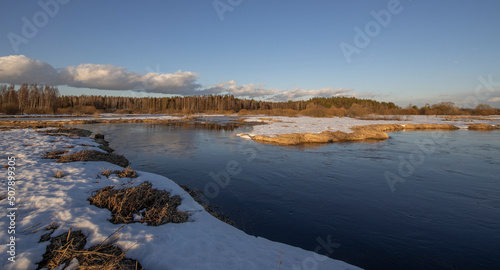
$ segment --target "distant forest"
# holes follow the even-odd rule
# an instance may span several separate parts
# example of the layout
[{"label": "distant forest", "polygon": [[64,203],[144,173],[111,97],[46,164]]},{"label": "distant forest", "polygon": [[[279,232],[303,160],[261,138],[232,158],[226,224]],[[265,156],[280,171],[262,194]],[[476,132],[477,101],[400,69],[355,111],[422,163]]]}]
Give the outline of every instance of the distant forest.
[{"label": "distant forest", "polygon": [[473,109],[458,108],[452,102],[445,102],[419,107],[410,105],[404,109],[391,102],[381,102],[369,99],[361,99],[353,97],[332,97],[328,98],[318,97],[303,101],[274,102],[266,101],[258,101],[251,99],[240,99],[230,95],[187,96],[183,97],[147,97],[91,96],[84,95],[78,96],[61,96],[57,87],[32,84],[23,84],[17,89],[12,85],[0,85],[0,113],[11,115],[16,114],[71,114],[75,115],[107,113],[136,114],[146,113],[151,114],[167,113],[171,114],[176,113],[188,114],[199,113],[237,113],[241,115],[259,114],[291,116],[301,115],[318,117],[341,116],[362,117],[370,114],[391,115],[489,115],[500,114],[500,109],[496,109],[486,104],[481,104]]}]

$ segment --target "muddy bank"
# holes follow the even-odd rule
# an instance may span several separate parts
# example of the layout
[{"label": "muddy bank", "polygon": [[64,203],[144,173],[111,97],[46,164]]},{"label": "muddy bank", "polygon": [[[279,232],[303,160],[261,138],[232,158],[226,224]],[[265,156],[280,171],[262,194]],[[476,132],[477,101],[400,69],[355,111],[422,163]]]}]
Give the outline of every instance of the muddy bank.
[{"label": "muddy bank", "polygon": [[[340,131],[324,131],[320,133],[300,133],[282,134],[274,136],[266,136],[260,135],[250,136],[252,140],[262,143],[269,143],[281,145],[293,145],[313,143],[325,143],[346,142],[350,142],[370,140],[384,140],[389,138],[388,132],[408,130],[406,131],[419,130],[446,130],[450,131],[459,129],[459,127],[449,124],[374,124],[372,125],[352,127],[353,133],[348,133]],[[472,124],[468,126],[468,130],[490,130],[499,129],[500,127],[484,124]]]}]

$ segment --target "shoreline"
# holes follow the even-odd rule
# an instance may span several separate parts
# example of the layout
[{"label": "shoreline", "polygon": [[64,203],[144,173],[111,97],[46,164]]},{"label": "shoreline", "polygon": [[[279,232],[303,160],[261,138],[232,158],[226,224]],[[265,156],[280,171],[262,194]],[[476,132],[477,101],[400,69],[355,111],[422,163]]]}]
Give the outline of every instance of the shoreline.
[{"label": "shoreline", "polygon": [[[199,115],[177,116],[166,115],[148,116],[108,116],[89,119],[75,119],[69,118],[62,120],[58,118],[51,120],[4,120],[0,120],[0,130],[7,130],[13,128],[27,128],[60,127],[76,125],[99,124],[138,123],[173,125],[188,125],[202,128],[232,130],[243,125],[250,125],[254,127],[251,133],[236,134],[243,139],[250,139],[260,143],[267,143],[281,145],[319,144],[343,142],[360,142],[370,140],[385,140],[391,137],[387,133],[398,131],[413,131],[434,130],[451,131],[461,129],[467,129],[473,131],[491,131],[500,129],[500,118],[494,119],[499,116],[477,117],[455,116],[413,116],[417,119],[394,120],[386,119],[391,117],[369,120],[347,117],[315,118],[309,117],[255,116]],[[226,122],[211,121],[220,117],[234,117],[234,119]],[[268,125],[264,129],[262,125]]]},{"label": "shoreline", "polygon": [[[16,221],[15,263],[5,260],[0,263],[2,269],[35,269],[42,258],[49,244],[48,239],[73,239],[73,232],[78,232],[78,239],[84,237],[86,241],[85,250],[104,242],[114,234],[112,245],[126,252],[126,258],[139,261],[140,265],[146,269],[162,269],[167,265],[175,269],[235,269],[261,269],[276,268],[279,262],[283,268],[291,269],[301,266],[303,262],[315,259],[318,263],[318,269],[360,269],[355,266],[295,247],[250,235],[213,217],[185,191],[173,181],[163,176],[136,170],[137,177],[128,176],[120,177],[116,174],[110,174],[105,177],[103,171],[124,171],[123,167],[103,161],[71,160],[76,162],[60,163],[50,159],[44,159],[41,155],[60,150],[69,153],[78,153],[89,150],[107,154],[108,152],[99,148],[100,144],[87,137],[76,134],[58,135],[49,133],[43,134],[34,129],[14,129],[1,132],[3,139],[0,145],[3,156],[15,156],[17,161],[16,206],[19,210]],[[97,191],[109,186],[124,187],[136,187],[147,182],[154,188],[182,198],[178,210],[189,214],[189,221],[182,223],[169,223],[158,226],[148,226],[142,223],[114,224],[110,222],[111,213],[108,209],[98,208],[89,204],[89,197]],[[69,264],[78,266],[80,262],[74,257]],[[0,251],[5,254],[7,246],[2,244]],[[0,226],[8,227],[5,220],[0,220]],[[0,231],[1,238],[8,238],[6,232]]]},{"label": "shoreline", "polygon": [[[491,131],[500,129],[500,121],[495,119],[489,120],[480,119],[463,121],[452,119],[429,117],[420,117],[411,121],[365,120],[342,118],[301,118],[301,119],[286,117],[269,117],[260,121],[269,123],[266,127],[258,126],[254,126],[252,133],[242,134],[236,135],[244,139],[251,139],[260,143],[269,143],[279,145],[318,144],[344,142],[360,142],[368,140],[385,140],[391,137],[386,133],[397,131],[414,131],[435,130],[450,131],[464,129],[475,131]],[[248,120],[257,120],[249,118]]]}]

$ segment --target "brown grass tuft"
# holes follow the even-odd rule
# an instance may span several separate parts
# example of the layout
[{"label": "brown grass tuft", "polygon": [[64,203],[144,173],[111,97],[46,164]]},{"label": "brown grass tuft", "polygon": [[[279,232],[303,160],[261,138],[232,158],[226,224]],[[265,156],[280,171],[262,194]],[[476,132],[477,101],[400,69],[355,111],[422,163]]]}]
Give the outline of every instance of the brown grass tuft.
[{"label": "brown grass tuft", "polygon": [[64,136],[73,137],[77,136],[82,137],[89,137],[92,133],[91,131],[75,128],[68,128],[62,127],[60,128],[47,130],[39,131],[38,132],[42,134],[53,136]]},{"label": "brown grass tuft", "polygon": [[[181,203],[181,196],[170,196],[170,192],[154,189],[149,182],[145,182],[138,186],[126,188],[116,189],[112,186],[105,187],[95,192],[93,196],[89,198],[91,204],[101,208],[105,208],[111,211],[112,215],[111,222],[115,224],[122,223],[131,223],[135,222],[146,223],[151,226],[157,226],[168,223],[182,223],[188,220],[188,214],[177,210],[177,208]],[[134,215],[140,215],[142,219],[134,220]]]},{"label": "brown grass tuft", "polygon": [[110,178],[109,177],[113,172],[112,170],[108,168],[108,169],[101,168],[100,171],[101,171],[101,175],[107,176],[106,177],[106,178]]},{"label": "brown grass tuft", "polygon": [[67,154],[59,157],[57,161],[63,163],[67,162],[82,161],[104,161],[123,167],[129,166],[129,161],[123,156],[110,153],[105,153],[95,150],[82,150],[84,151],[73,153]]},{"label": "brown grass tuft", "polygon": [[96,246],[91,247],[88,249],[84,249],[86,242],[86,236],[80,231],[71,231],[71,230],[59,236],[50,238],[50,244],[48,246],[41,262],[38,263],[38,269],[48,268],[49,269],[54,269],[64,265],[68,266],[73,259],[77,259],[79,264],[78,269],[125,269],[123,270],[143,269],[139,262],[125,257],[125,253],[118,247],[112,244],[112,241],[116,239],[116,231],[104,242]]},{"label": "brown grass tuft", "polygon": [[53,150],[55,151],[48,152],[44,152],[42,156],[42,158],[47,159],[57,159],[61,157],[63,155],[67,153],[67,150]]},{"label": "brown grass tuft", "polygon": [[67,174],[62,171],[63,170],[57,170],[59,171],[55,171],[53,177],[57,178],[61,178],[67,175]]},{"label": "brown grass tuft", "polygon": [[121,170],[117,171],[119,170],[113,172],[115,175],[116,173],[119,178],[137,178],[138,176],[136,172],[137,171],[132,170],[130,166],[127,166],[125,169]]}]

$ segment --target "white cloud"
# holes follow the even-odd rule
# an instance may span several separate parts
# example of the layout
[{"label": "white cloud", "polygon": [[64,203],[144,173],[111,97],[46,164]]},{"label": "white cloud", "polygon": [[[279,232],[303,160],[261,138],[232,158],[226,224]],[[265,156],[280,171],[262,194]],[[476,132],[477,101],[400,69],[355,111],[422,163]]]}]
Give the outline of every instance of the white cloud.
[{"label": "white cloud", "polygon": [[212,87],[210,87],[204,90],[203,93],[208,94],[221,94],[223,93],[233,95],[239,97],[249,97],[247,98],[263,97],[272,95],[277,94],[280,90],[266,89],[264,84],[258,85],[252,83],[244,85],[238,85],[234,80],[223,83],[221,83]]},{"label": "white cloud", "polygon": [[79,88],[89,88],[105,90],[129,90],[153,92],[157,93],[189,95],[194,94],[201,86],[195,83],[198,77],[197,73],[180,71],[170,74],[162,74],[150,72],[144,75],[128,71],[122,67],[116,67],[112,65],[84,64],[66,67],[57,70],[50,65],[41,61],[21,55],[0,57],[0,82],[17,84],[28,83],[37,83],[55,85],[66,85]]},{"label": "white cloud", "polygon": [[195,94],[197,89],[201,88],[201,85],[197,84],[196,81],[198,78],[198,74],[191,72],[184,72],[180,70],[172,74],[147,73],[147,74],[141,77],[142,85],[138,88],[142,87],[146,90],[144,91],[171,94],[176,94],[183,93],[188,95],[191,94]]},{"label": "white cloud", "polygon": [[61,74],[69,86],[84,88],[91,88],[109,90],[131,90],[170,94],[184,94],[188,95],[201,86],[195,83],[198,77],[197,73],[178,71],[172,74],[148,73],[144,75],[128,71],[122,67],[117,67],[110,65],[84,64],[76,66],[72,66],[64,68]]},{"label": "white cloud", "polygon": [[66,80],[69,86],[84,88],[91,88],[111,90],[128,90],[133,89],[133,85],[140,81],[140,75],[132,72],[127,72],[125,68],[108,65],[82,64],[80,65],[63,68],[61,74]]},{"label": "white cloud", "polygon": [[48,64],[32,58],[29,58],[23,55],[12,55],[10,56],[0,57],[0,82],[16,84],[28,83],[51,84],[58,84],[59,78],[59,74],[53,67]]},{"label": "white cloud", "polygon": [[348,95],[353,89],[344,89],[342,88],[336,89],[329,87],[321,89],[313,90],[306,90],[297,88],[289,91],[283,92],[274,96],[272,100],[279,100],[284,101],[301,99],[307,97],[322,97],[343,96]]},{"label": "white cloud", "polygon": [[221,94],[227,94],[247,98],[260,98],[278,101],[296,100],[311,97],[326,97],[350,95],[351,90],[328,88],[313,90],[296,89],[284,92],[277,89],[266,88],[265,84],[249,84],[239,85],[233,80],[208,87],[203,87],[197,83],[199,75],[193,72],[179,70],[174,73],[168,73],[150,72],[144,75],[129,71],[125,68],[111,65],[91,64],[83,64],[56,69],[47,63],[21,55],[0,57],[0,83],[12,83],[16,84],[29,83],[35,83],[53,85],[65,85],[78,88],[87,88],[105,90],[132,90],[138,92],[160,93],[165,94],[188,95]]},{"label": "white cloud", "polygon": [[493,98],[489,98],[488,101],[489,102],[500,102],[500,97],[491,97]]}]

